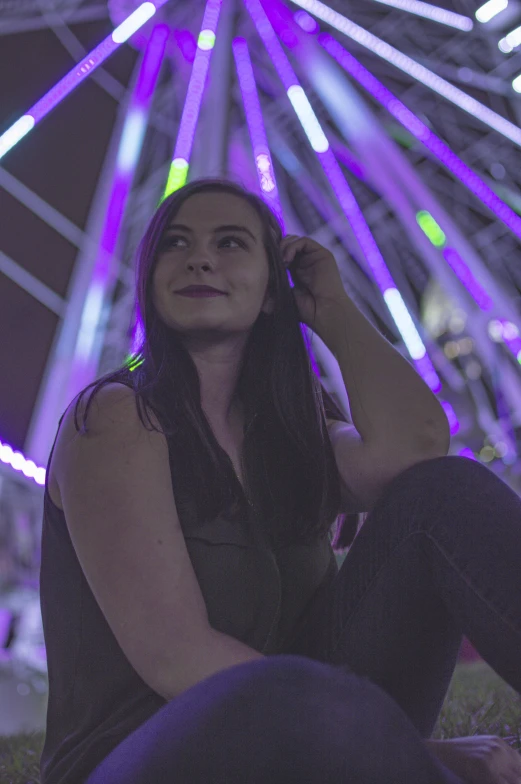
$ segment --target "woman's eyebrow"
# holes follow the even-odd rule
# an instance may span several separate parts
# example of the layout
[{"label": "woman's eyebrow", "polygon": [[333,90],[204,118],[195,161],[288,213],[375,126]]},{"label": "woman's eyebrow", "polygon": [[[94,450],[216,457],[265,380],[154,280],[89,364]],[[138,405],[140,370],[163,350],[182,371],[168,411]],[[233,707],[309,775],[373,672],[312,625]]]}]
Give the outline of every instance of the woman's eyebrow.
[{"label": "woman's eyebrow", "polygon": [[[249,229],[243,226],[235,225],[222,225],[213,229],[213,232],[216,233],[223,231],[237,231],[246,233],[252,238],[254,242],[258,242],[254,236]],[[166,231],[170,232],[174,230],[181,230],[189,233],[193,233],[192,229],[182,224],[173,224],[168,227]]]}]

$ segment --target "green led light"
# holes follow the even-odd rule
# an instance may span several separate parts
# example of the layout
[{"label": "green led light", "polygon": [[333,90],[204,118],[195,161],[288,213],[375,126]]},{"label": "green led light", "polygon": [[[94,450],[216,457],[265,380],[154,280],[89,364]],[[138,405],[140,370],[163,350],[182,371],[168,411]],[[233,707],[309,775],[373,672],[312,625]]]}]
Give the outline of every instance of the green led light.
[{"label": "green led light", "polygon": [[421,211],[417,213],[416,218],[418,224],[433,245],[437,247],[443,247],[446,243],[446,236],[440,227],[430,213],[426,211]]},{"label": "green led light", "polygon": [[401,146],[406,149],[412,149],[417,143],[417,139],[410,133],[401,126],[393,123],[386,125],[386,129],[390,136]]},{"label": "green led light", "polygon": [[215,33],[210,30],[203,30],[199,33],[197,44],[199,48],[206,51],[211,49],[214,47],[216,38]]},{"label": "green led light", "polygon": [[167,183],[163,197],[163,200],[172,193],[185,185],[187,179],[189,164],[183,159],[175,159],[172,163],[169,172]]},{"label": "green led light", "polygon": [[124,362],[125,366],[132,372],[144,362],[144,358],[140,354],[136,355],[129,354],[126,358]]}]

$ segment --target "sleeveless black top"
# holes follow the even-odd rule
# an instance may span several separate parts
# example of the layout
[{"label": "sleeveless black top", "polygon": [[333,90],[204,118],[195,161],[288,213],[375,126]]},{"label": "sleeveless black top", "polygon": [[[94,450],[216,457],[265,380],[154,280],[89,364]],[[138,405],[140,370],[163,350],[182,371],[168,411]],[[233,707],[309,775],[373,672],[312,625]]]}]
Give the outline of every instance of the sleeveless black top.
[{"label": "sleeveless black top", "polygon": [[[47,658],[49,685],[45,742],[40,761],[41,784],[80,784],[119,743],[167,703],[165,699],[150,688],[134,670],[115,638],[85,578],[70,537],[64,512],[53,503],[49,494],[47,469],[42,526],[40,582],[40,602]],[[261,528],[251,516],[241,525],[219,518],[194,530],[180,512],[180,520],[191,561],[205,601],[211,626],[266,655],[284,653],[300,618],[318,590],[339,571],[328,536],[311,545],[298,544],[272,551]],[[56,441],[56,437],[47,463],[49,468]]]}]

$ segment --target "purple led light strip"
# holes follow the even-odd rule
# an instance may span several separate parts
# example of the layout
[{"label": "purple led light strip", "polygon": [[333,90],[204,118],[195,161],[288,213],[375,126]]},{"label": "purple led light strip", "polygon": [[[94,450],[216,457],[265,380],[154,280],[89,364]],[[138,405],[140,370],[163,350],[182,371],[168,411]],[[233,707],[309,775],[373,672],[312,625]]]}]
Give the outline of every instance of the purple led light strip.
[{"label": "purple led light strip", "polygon": [[104,287],[108,276],[112,254],[114,253],[129,193],[143,143],[152,96],[156,85],[164,55],[166,43],[170,32],[166,25],[159,25],[154,28],[146,48],[122,132],[113,183],[100,243],[100,251],[92,280]]},{"label": "purple led light strip", "polygon": [[477,281],[468,266],[463,260],[458,252],[453,247],[447,247],[443,249],[442,255],[454,272],[460,281],[469,292],[480,309],[485,312],[492,310],[494,306],[494,302],[482,286]]},{"label": "purple led light strip", "polygon": [[256,87],[252,65],[246,40],[242,38],[235,38],[232,45],[236,66],[239,84],[241,91],[246,119],[249,131],[256,168],[262,197],[277,216],[284,228],[283,215],[271,155],[265,130],[261,107]]},{"label": "purple led light strip", "polygon": [[[124,211],[136,165],[140,154],[149,108],[163,58],[169,30],[165,25],[159,25],[154,28],[144,55],[122,133],[114,180],[91,284],[97,290],[104,291],[107,285],[110,263],[123,217]],[[45,485],[46,471],[45,467],[40,467],[7,444],[0,442],[0,460],[20,472],[40,486]]]},{"label": "purple led light strip", "polygon": [[466,32],[473,29],[474,24],[471,18],[463,15],[446,10],[428,3],[417,0],[376,0],[376,1],[425,18],[435,22],[449,26]]},{"label": "purple led light strip", "polygon": [[136,20],[133,31],[140,28],[167,0],[157,0],[143,3],[131,14],[123,22],[64,77],[21,117],[0,136],[0,159],[26,135],[42,119],[99,66],[127,39],[125,30],[132,21]]},{"label": "purple led light strip", "polygon": [[295,4],[308,11],[375,54],[411,76],[439,94],[451,102],[508,138],[521,147],[521,128],[490,109],[463,91],[454,86],[414,60],[363,28],[318,0],[292,0]]},{"label": "purple led light strip", "polygon": [[[401,102],[330,35],[322,33],[316,37],[319,42],[328,53],[406,128],[445,166],[467,187],[519,237],[521,237],[521,220],[468,166]],[[481,310],[488,312],[494,307],[493,301],[475,279],[470,269],[455,249],[448,247],[443,250],[444,258]],[[520,356],[516,343],[504,342],[518,362]]]},{"label": "purple led light strip", "polygon": [[[326,175],[349,222],[366,260],[399,329],[401,328],[395,317],[397,312],[395,299],[399,298],[403,315],[407,318],[408,334],[400,331],[410,351],[413,345],[415,355],[414,359],[418,370],[431,389],[436,392],[441,391],[441,382],[429,357],[403,300],[361,211],[309,103],[299,100],[301,112],[296,112],[309,138],[312,133],[316,141],[312,145]],[[269,54],[292,103],[305,96],[299,81],[276,36],[271,23],[259,0],[244,0],[245,5]],[[303,115],[307,119],[304,127]]]},{"label": "purple led light strip", "polygon": [[[285,227],[282,207],[280,201],[272,159],[265,130],[261,107],[256,87],[255,80],[247,43],[244,38],[235,38],[232,46],[244,107],[261,192],[261,196],[275,214],[280,222],[284,233]],[[306,326],[301,323],[301,330],[308,352],[311,364],[316,375],[320,377],[320,371],[313,353]],[[287,274],[291,286],[294,282],[288,269]]]},{"label": "purple led light strip", "polygon": [[[315,151],[337,197],[346,214],[364,254],[382,292],[389,288],[397,288],[376,244],[354,197],[326,140],[326,148],[324,152]],[[300,83],[277,38],[270,22],[258,0],[244,0],[247,9],[250,14],[287,92],[296,87],[302,89]]]},{"label": "purple led light strip", "polygon": [[426,148],[470,190],[517,236],[521,239],[521,218],[495,194],[493,190],[476,174],[438,137],[430,129],[363,66],[335,39],[327,33],[322,33],[316,37],[320,44],[339,64],[345,70],[396,118],[398,122],[420,141]]},{"label": "purple led light strip", "polygon": [[[445,248],[443,256],[461,282],[465,286],[480,308],[485,311],[491,310],[494,304],[492,300],[478,282],[455,248]],[[277,13],[273,13],[273,24],[279,37],[286,42],[288,40],[287,30],[293,31],[295,21],[306,32],[311,33],[320,32],[320,28],[314,19],[305,12],[299,10],[293,14],[285,13],[286,9],[276,0],[266,0],[272,8],[276,8]],[[293,33],[291,40],[298,45],[299,40]],[[510,348],[516,359],[520,360],[520,356]],[[333,148],[338,157],[342,158],[339,150]]]},{"label": "purple led light strip", "polygon": [[[202,49],[198,43],[193,65],[175,147],[173,160],[180,158],[189,163],[195,132],[197,126],[204,89],[213,49]],[[210,31],[216,33],[220,13],[222,5],[222,0],[208,0],[205,10],[201,27],[201,31]]]}]

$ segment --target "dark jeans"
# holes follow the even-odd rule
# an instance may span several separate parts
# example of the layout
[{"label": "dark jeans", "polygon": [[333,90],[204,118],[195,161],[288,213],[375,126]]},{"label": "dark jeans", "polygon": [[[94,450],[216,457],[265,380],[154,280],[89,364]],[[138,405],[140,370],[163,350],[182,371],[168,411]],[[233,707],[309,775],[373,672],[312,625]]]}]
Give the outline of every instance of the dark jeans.
[{"label": "dark jeans", "polygon": [[423,743],[435,727],[457,660],[463,633],[486,661],[509,684],[521,694],[521,499],[488,468],[462,457],[445,457],[419,463],[393,479],[365,522],[332,585],[317,594],[287,652],[224,670],[202,681],[166,705],[107,756],[85,784],[340,784],[462,784],[462,780],[442,765]]}]

